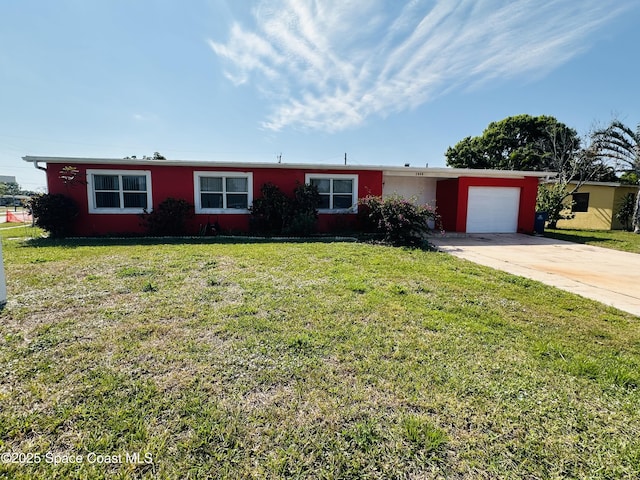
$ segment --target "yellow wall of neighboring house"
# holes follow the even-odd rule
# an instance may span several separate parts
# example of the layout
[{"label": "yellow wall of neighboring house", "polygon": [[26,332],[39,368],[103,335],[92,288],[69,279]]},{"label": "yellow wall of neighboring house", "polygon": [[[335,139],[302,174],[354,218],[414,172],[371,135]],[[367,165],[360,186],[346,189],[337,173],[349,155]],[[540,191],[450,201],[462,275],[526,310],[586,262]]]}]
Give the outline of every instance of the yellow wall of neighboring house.
[{"label": "yellow wall of neighboring house", "polygon": [[612,184],[586,184],[581,186],[576,193],[589,193],[589,203],[587,212],[575,212],[572,220],[561,220],[557,223],[558,228],[583,229],[604,230],[621,229],[624,227],[614,218],[620,202],[625,195],[630,192],[636,193],[638,189],[637,186],[620,185]]}]

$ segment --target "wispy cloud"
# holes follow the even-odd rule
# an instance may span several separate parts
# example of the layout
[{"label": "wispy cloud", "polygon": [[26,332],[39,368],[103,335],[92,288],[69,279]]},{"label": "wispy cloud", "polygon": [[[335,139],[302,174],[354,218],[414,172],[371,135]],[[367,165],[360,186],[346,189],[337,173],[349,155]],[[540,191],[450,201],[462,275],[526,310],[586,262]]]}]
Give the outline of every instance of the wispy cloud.
[{"label": "wispy cloud", "polygon": [[210,40],[209,45],[216,54],[227,61],[226,76],[237,85],[254,83],[273,103],[273,111],[263,124],[265,128],[277,131],[289,126],[330,131],[336,131],[360,125],[371,115],[385,116],[393,112],[414,108],[451,90],[473,88],[495,79],[524,78],[540,78],[592,46],[591,35],[626,10],[622,4],[597,0],[456,0],[393,2],[382,0],[264,0],[253,11],[254,28],[233,24],[226,44]]}]

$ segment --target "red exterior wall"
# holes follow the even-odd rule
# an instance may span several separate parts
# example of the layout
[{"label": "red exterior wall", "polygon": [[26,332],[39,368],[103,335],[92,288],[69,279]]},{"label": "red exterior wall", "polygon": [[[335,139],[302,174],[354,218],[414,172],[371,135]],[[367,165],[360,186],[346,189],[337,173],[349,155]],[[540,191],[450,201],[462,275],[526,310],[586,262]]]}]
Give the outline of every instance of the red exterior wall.
[{"label": "red exterior wall", "polygon": [[534,232],[535,212],[538,184],[538,177],[526,177],[522,179],[462,177],[455,179],[438,181],[436,194],[438,211],[441,215],[444,231],[466,232],[469,187],[475,186],[520,187],[520,195],[518,224],[517,228],[519,233],[530,233]]},{"label": "red exterior wall", "polygon": [[[130,165],[126,166],[107,164],[82,165],[50,163],[47,167],[47,178],[49,193],[54,194],[60,193],[73,198],[79,206],[80,214],[75,224],[74,235],[96,235],[138,233],[144,233],[138,214],[89,214],[86,180],[86,169],[125,170],[146,170],[151,172],[151,184],[154,209],[166,198],[171,197],[194,203],[194,171],[236,171],[253,173],[253,198],[259,198],[261,185],[269,182],[275,184],[287,195],[291,195],[297,184],[304,184],[306,173],[339,174],[349,174],[358,175],[358,198],[382,194],[382,171],[362,170],[338,170],[310,168],[311,169],[262,168],[182,166]],[[197,234],[201,225],[218,223],[223,230],[233,232],[248,232],[250,214],[201,214],[194,217],[189,226],[189,234]],[[357,219],[355,214],[320,214],[318,222],[318,230],[322,232],[334,231],[354,225]],[[71,165],[80,171],[75,182],[65,183],[60,177],[60,170],[67,165]]]},{"label": "red exterior wall", "polygon": [[[370,195],[382,195],[382,170],[357,170],[256,167],[246,168],[239,167],[154,165],[134,164],[128,165],[98,164],[48,163],[47,168],[47,180],[50,194],[61,193],[74,199],[81,211],[74,228],[74,235],[95,235],[145,233],[138,214],[89,214],[86,175],[86,169],[125,170],[145,170],[151,172],[152,199],[154,208],[168,197],[182,199],[194,204],[194,171],[251,171],[253,175],[253,198],[259,198],[261,185],[269,182],[278,186],[286,195],[291,195],[297,184],[304,184],[306,173],[331,174],[349,174],[358,175],[358,199]],[[469,186],[520,187],[520,197],[518,231],[524,233],[533,233],[538,182],[536,176],[517,179],[499,178],[461,177],[456,179],[446,179],[437,181],[436,198],[437,207],[445,231],[465,232],[467,215]],[[188,233],[196,235],[202,225],[218,223],[225,232],[248,232],[250,214],[200,214],[195,216],[188,226]],[[320,214],[318,221],[318,231],[323,232],[339,231],[356,225],[357,218],[356,214]],[[79,172],[75,181],[65,183],[60,177],[60,170],[66,166],[74,166]]]},{"label": "red exterior wall", "polygon": [[436,193],[436,200],[437,212],[440,216],[442,224],[442,228],[446,231],[456,231],[456,224],[458,205],[458,179],[446,179],[437,182]]}]

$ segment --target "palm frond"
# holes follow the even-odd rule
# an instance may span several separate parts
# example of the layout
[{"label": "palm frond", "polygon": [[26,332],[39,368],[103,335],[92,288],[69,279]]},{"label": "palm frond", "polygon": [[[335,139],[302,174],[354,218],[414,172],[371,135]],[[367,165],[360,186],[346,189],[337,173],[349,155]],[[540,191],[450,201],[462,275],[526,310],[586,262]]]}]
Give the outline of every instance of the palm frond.
[{"label": "palm frond", "polygon": [[640,171],[640,124],[634,132],[634,130],[618,120],[614,120],[609,126],[593,133],[593,144],[599,156],[616,162],[616,166],[625,170]]}]

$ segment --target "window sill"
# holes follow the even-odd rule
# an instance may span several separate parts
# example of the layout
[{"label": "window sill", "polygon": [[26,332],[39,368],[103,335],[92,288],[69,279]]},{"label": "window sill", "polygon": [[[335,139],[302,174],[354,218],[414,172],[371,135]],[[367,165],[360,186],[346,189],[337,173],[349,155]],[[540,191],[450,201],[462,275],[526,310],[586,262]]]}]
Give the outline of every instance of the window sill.
[{"label": "window sill", "polygon": [[124,209],[108,208],[100,208],[96,209],[89,209],[89,214],[138,214],[151,213],[152,209],[147,210],[136,208],[135,209],[131,208]]},{"label": "window sill", "polygon": [[318,213],[321,214],[357,214],[357,208],[353,208],[343,209],[318,209]]},{"label": "window sill", "polygon": [[251,213],[249,209],[204,209],[200,208],[195,210],[195,214],[249,214]]}]

